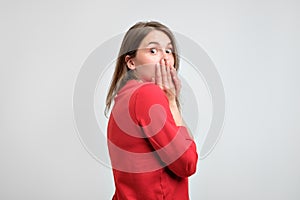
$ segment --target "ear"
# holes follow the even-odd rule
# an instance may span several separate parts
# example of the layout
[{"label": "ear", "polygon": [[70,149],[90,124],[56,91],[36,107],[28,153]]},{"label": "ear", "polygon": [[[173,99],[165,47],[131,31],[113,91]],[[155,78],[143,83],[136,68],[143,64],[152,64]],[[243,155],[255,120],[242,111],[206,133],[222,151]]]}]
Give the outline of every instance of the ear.
[{"label": "ear", "polygon": [[125,57],[125,61],[127,65],[127,66],[129,69],[134,70],[136,67],[134,62],[132,58],[130,58],[132,57],[128,55]]}]

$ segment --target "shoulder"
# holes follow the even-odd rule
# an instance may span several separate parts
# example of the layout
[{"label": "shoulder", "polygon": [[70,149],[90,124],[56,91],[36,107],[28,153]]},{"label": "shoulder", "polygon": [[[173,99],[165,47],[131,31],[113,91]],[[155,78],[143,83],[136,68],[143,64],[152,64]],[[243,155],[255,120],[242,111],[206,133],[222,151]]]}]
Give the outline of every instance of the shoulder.
[{"label": "shoulder", "polygon": [[157,85],[153,83],[144,83],[136,90],[138,91],[136,91],[139,96],[145,97],[160,96],[164,97],[165,95],[165,94],[161,88]]},{"label": "shoulder", "polygon": [[[164,122],[166,117],[166,113],[170,113],[169,108],[169,104],[168,99],[163,90],[158,86],[153,83],[143,83],[136,91],[136,92],[133,99],[133,104],[132,104],[134,109],[135,117],[139,123],[144,125],[150,123],[152,118]],[[167,115],[170,116],[170,114]]]},{"label": "shoulder", "polygon": [[157,85],[153,83],[143,83],[136,91],[135,97],[137,102],[144,104],[168,104],[168,100],[167,97],[162,89]]}]

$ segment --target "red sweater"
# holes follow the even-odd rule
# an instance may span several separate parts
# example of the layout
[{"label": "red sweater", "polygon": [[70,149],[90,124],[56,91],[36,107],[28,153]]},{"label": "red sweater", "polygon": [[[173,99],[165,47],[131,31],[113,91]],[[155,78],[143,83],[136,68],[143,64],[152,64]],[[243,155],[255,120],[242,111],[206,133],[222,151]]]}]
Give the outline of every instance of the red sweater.
[{"label": "red sweater", "polygon": [[196,146],[185,127],[176,125],[171,113],[168,100],[164,92],[156,85],[152,83],[140,83],[132,79],[120,90],[115,98],[115,102],[109,119],[107,131],[108,137],[108,145],[113,171],[115,185],[116,189],[112,200],[188,200],[188,179],[187,177],[195,173],[198,156],[196,150]]}]

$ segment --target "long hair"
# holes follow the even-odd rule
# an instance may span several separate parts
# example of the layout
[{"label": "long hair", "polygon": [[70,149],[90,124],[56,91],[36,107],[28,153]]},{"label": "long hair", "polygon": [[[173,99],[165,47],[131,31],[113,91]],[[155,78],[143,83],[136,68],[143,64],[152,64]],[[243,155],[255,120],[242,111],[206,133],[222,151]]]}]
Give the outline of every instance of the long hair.
[{"label": "long hair", "polygon": [[[155,30],[161,31],[167,35],[170,39],[173,47],[174,65],[174,69],[178,70],[179,66],[178,50],[176,44],[175,38],[173,34],[169,28],[162,24],[158,22],[154,21],[148,22],[139,22],[132,26],[126,33],[123,39],[118,56],[115,68],[108,93],[106,99],[106,104],[105,113],[106,117],[111,105],[113,100],[119,90],[125,85],[127,81],[133,79],[137,79],[133,71],[128,68],[124,58],[128,55],[132,58],[134,58],[142,40],[152,31]],[[176,96],[176,102],[178,107],[180,107],[179,101]]]}]

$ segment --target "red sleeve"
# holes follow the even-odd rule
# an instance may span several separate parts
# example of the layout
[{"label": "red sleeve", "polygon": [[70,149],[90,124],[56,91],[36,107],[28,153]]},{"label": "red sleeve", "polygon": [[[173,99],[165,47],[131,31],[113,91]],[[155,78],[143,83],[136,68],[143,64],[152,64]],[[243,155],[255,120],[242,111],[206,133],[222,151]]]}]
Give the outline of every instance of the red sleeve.
[{"label": "red sleeve", "polygon": [[141,126],[146,137],[163,163],[178,176],[183,177],[187,177],[195,173],[198,157],[196,150],[196,146],[193,140],[189,135],[186,127],[182,126],[176,126],[176,125],[169,107],[169,102],[164,92],[155,84],[146,84],[140,87],[137,92],[135,102],[135,113],[136,119],[140,126]]}]

